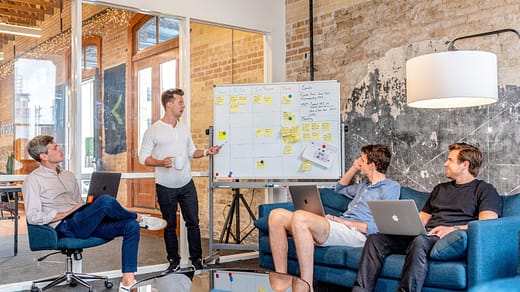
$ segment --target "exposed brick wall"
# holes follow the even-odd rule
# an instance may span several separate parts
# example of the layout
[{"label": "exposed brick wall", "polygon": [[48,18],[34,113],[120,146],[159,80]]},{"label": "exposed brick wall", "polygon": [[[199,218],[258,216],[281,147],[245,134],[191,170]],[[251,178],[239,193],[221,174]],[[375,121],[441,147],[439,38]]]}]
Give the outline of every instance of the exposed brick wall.
[{"label": "exposed brick wall", "polygon": [[[218,84],[258,83],[263,81],[264,72],[263,53],[263,37],[257,34],[201,24],[191,23],[191,42],[191,100],[190,107],[192,135],[197,148],[207,149],[209,141],[205,131],[213,122],[213,85]],[[215,190],[214,197],[214,238],[217,240],[225,221],[225,215],[232,197],[230,190]],[[209,182],[207,178],[195,179],[199,197],[199,210],[201,221],[201,231],[203,237],[207,237],[209,230],[208,224],[209,214]],[[193,159],[192,166],[192,171],[208,171],[208,159]],[[251,224],[247,217],[247,211],[241,205],[241,228]],[[262,202],[264,197],[255,195],[251,205],[256,214],[257,205]],[[242,190],[246,200],[250,201],[252,197],[252,190]],[[247,240],[254,241],[255,237],[251,235]]]}]

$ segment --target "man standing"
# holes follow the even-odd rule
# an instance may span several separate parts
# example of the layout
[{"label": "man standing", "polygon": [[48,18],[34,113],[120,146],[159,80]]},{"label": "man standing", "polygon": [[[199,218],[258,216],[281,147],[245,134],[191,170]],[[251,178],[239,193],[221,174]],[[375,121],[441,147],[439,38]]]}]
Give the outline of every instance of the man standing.
[{"label": "man standing", "polygon": [[22,189],[24,196],[24,206],[28,223],[38,225],[43,225],[47,224],[55,229],[60,236],[79,238],[87,238],[93,236],[109,240],[119,236],[123,236],[122,251],[122,270],[123,274],[120,286],[119,292],[130,291],[130,287],[135,283],[134,274],[137,270],[137,259],[140,234],[139,226],[147,227],[151,230],[158,230],[166,227],[166,222],[160,218],[148,217],[128,211],[121,206],[116,199],[108,195],[103,195],[97,198],[89,205],[84,204],[76,178],[72,173],[61,168],[59,164],[64,161],[64,155],[60,146],[56,144],[53,137],[46,135],[42,135],[33,138],[28,144],[27,149],[31,157],[40,163],[40,167],[35,170],[25,179]]},{"label": "man standing", "polygon": [[377,234],[371,235],[366,242],[361,259],[353,291],[373,291],[386,256],[393,253],[406,254],[405,262],[401,276],[399,291],[421,291],[428,271],[428,256],[435,243],[441,238],[458,229],[467,230],[469,221],[478,220],[494,219],[500,216],[502,208],[502,202],[497,192],[493,186],[481,180],[476,179],[483,161],[483,154],[477,147],[464,143],[455,143],[450,145],[448,158],[444,165],[446,169],[446,176],[453,181],[439,184],[434,188],[420,213],[421,219],[430,235],[404,236]]},{"label": "man standing", "polygon": [[[386,145],[365,145],[361,150],[362,154],[338,182],[336,186],[336,192],[341,193],[352,199],[347,210],[339,217],[328,215],[324,217],[302,210],[292,212],[285,209],[274,209],[269,216],[269,237],[276,272],[287,273],[287,256],[288,248],[287,233],[292,234],[295,243],[300,271],[300,277],[312,286],[313,280],[313,265],[314,245],[323,246],[339,245],[360,246],[364,244],[367,234],[377,233],[377,228],[367,204],[367,200],[399,199],[400,193],[400,185],[396,182],[386,178],[385,174],[391,159],[391,153]],[[358,172],[369,180],[365,183],[349,185],[354,177]]]},{"label": "man standing", "polygon": [[221,147],[215,146],[207,150],[196,149],[188,128],[179,121],[185,109],[182,89],[175,88],[164,91],[161,96],[161,101],[165,111],[163,117],[152,125],[144,134],[139,155],[140,164],[155,167],[155,175],[157,196],[163,218],[169,223],[164,232],[164,237],[169,265],[167,272],[173,272],[179,268],[180,258],[178,251],[178,239],[176,233],[177,219],[176,221],[177,204],[180,204],[182,215],[186,223],[189,245],[190,261],[196,269],[202,269],[202,253],[198,212],[198,201],[196,189],[191,175],[190,158],[200,158],[218,153]]}]

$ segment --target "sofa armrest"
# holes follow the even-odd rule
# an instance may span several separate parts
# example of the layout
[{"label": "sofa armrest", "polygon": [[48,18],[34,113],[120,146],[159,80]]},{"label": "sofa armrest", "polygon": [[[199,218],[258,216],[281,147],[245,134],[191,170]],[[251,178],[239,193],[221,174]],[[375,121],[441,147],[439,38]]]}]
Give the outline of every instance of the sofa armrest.
[{"label": "sofa armrest", "polygon": [[476,221],[472,221],[468,225],[468,286],[472,287],[481,283],[495,279],[515,276],[518,264],[519,250],[519,242],[518,233],[520,229],[520,216],[511,216],[497,219]]},{"label": "sofa armrest", "polygon": [[282,202],[280,203],[276,203],[260,204],[258,208],[259,208],[258,214],[259,218],[266,217],[268,217],[270,212],[275,209],[279,208],[283,208],[291,211],[295,211],[294,206],[292,202]]}]

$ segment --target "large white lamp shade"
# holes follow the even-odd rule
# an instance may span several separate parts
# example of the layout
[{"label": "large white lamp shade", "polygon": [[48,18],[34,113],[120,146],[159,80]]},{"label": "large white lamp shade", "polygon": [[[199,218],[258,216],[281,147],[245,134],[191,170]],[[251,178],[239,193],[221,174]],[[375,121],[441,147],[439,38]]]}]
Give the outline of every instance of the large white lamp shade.
[{"label": "large white lamp shade", "polygon": [[448,108],[467,107],[491,104],[497,102],[498,98],[497,75],[497,59],[495,54],[481,51],[450,51],[419,56],[406,61],[407,102],[408,106],[422,108]]}]

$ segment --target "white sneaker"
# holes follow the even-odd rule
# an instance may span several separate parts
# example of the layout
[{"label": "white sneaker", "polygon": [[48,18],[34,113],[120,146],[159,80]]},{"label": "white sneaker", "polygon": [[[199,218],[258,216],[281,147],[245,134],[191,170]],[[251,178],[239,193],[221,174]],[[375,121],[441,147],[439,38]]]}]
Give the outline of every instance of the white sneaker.
[{"label": "white sneaker", "polygon": [[119,292],[127,292],[131,291],[133,286],[138,282],[134,280],[133,284],[132,285],[128,287],[122,285],[124,284],[120,283],[119,288]]},{"label": "white sneaker", "polygon": [[142,213],[141,218],[139,222],[139,226],[142,228],[147,229],[152,231],[165,229],[164,228],[166,227],[167,223],[164,219],[159,218],[148,215],[143,215]]}]

